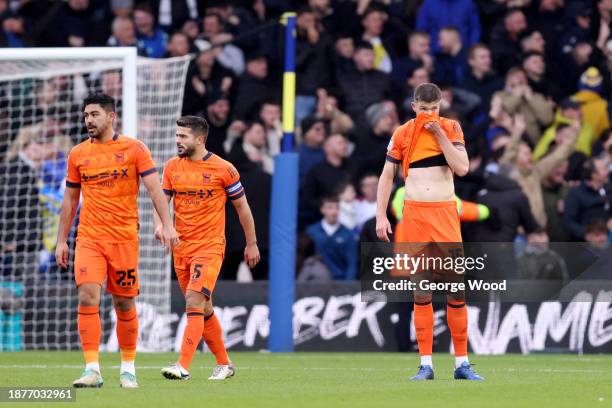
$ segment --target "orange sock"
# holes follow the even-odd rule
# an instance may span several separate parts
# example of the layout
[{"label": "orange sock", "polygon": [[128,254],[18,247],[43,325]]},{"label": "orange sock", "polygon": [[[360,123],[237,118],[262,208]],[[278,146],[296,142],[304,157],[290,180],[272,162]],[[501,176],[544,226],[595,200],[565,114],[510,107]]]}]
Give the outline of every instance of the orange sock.
[{"label": "orange sock", "polygon": [[184,333],[179,361],[179,364],[184,368],[188,370],[201,338],[201,335],[204,329],[203,309],[193,308],[186,308],[187,316],[187,326]]},{"label": "orange sock", "polygon": [[467,341],[468,319],[467,308],[464,301],[451,300],[447,304],[447,323],[451,333],[455,355],[457,357],[467,356]]},{"label": "orange sock", "polygon": [[414,304],[414,323],[419,350],[419,354],[422,356],[427,355],[432,356],[433,340],[434,313],[431,302],[424,304]]},{"label": "orange sock", "polygon": [[117,334],[119,346],[121,354],[121,361],[134,361],[136,356],[136,350],[138,334],[138,323],[136,307],[134,307],[127,311],[122,311],[118,309],[114,309],[117,315]]},{"label": "orange sock", "polygon": [[204,327],[202,336],[208,347],[215,356],[218,365],[230,365],[228,356],[222,337],[222,331],[221,326],[214,312],[205,318]]},{"label": "orange sock", "polygon": [[79,334],[85,361],[86,364],[91,363],[98,363],[99,359],[99,348],[101,333],[101,323],[98,306],[83,306],[79,305],[77,321]]}]

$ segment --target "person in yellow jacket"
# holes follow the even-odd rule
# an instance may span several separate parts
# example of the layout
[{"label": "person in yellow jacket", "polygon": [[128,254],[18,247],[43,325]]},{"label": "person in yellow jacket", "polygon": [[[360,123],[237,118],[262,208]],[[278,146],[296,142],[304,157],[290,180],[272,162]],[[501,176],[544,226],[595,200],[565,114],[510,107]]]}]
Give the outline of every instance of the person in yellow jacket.
[{"label": "person in yellow jacket", "polygon": [[573,121],[577,120],[581,123],[578,138],[575,147],[575,151],[583,153],[586,157],[590,157],[592,153],[592,147],[596,140],[594,130],[592,125],[583,120],[583,117],[580,104],[571,98],[567,98],[560,102],[559,107],[552,125],[546,129],[542,136],[536,145],[533,154],[534,160],[538,160],[547,154],[550,149],[551,145],[555,140],[558,127],[562,125],[571,126]]},{"label": "person in yellow jacket", "polygon": [[572,99],[580,103],[584,121],[592,125],[594,129],[596,140],[602,133],[602,132],[610,127],[610,122],[608,110],[608,103],[601,95],[603,88],[603,78],[599,70],[595,67],[590,67],[581,75],[578,87],[579,91],[573,95]]}]

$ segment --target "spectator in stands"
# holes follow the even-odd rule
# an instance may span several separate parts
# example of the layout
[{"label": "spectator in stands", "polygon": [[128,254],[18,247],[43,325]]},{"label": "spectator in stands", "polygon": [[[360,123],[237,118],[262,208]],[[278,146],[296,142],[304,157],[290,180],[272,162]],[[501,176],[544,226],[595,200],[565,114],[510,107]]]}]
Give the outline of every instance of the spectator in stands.
[{"label": "spectator in stands", "polygon": [[583,168],[583,182],[578,186],[572,188],[568,193],[565,200],[563,219],[564,226],[573,240],[580,241],[585,241],[586,226],[592,221],[596,219],[601,219],[609,223],[609,220],[612,216],[612,189],[610,185],[609,174],[609,170],[606,163],[603,159],[595,158],[591,158],[584,163]]},{"label": "spectator in stands", "polygon": [[86,45],[90,34],[90,25],[92,22],[92,8],[89,0],[67,0],[69,1],[51,4],[43,17],[34,22],[32,27],[28,27],[28,30],[34,30],[34,34],[27,34],[33,36],[36,46],[55,47],[81,47]]},{"label": "spectator in stands", "polygon": [[358,135],[357,144],[352,159],[354,176],[356,180],[361,178],[364,174],[371,173],[379,173],[384,165],[388,145],[394,128],[392,127],[394,124],[388,108],[383,102],[372,104],[366,111],[366,117],[369,125],[366,132],[362,132]]},{"label": "spectator in stands", "polygon": [[571,126],[558,127],[557,136],[559,143],[554,151],[534,164],[531,148],[527,143],[520,141],[527,124],[519,114],[514,117],[515,127],[499,164],[509,165],[511,169],[509,174],[521,187],[528,198],[531,210],[536,220],[541,227],[546,227],[547,221],[542,193],[542,181],[547,178],[552,171],[566,160],[574,150],[579,131],[579,122],[573,122]]},{"label": "spectator in stands", "polygon": [[542,180],[542,191],[545,211],[548,222],[547,221],[546,231],[551,242],[564,242],[569,240],[569,236],[563,226],[562,219],[562,215],[564,211],[564,200],[569,190],[569,186],[565,179],[569,165],[568,161],[565,161],[551,171],[548,176]]},{"label": "spectator in stands", "polygon": [[546,55],[546,41],[540,31],[533,29],[527,29],[521,33],[519,42],[522,54],[526,54],[532,52],[538,53]]},{"label": "spectator in stands", "polygon": [[[549,285],[539,288],[538,296],[554,296],[569,280],[569,276],[566,264],[562,257],[549,246],[549,237],[543,228],[538,228],[537,230],[527,235],[527,245],[524,252],[519,258],[518,262],[520,278],[530,280],[547,280]],[[543,290],[549,293],[542,293]]]},{"label": "spectator in stands", "polygon": [[191,115],[204,110],[206,106],[208,97],[217,93],[228,94],[233,84],[233,77],[231,72],[216,62],[216,55],[221,50],[217,48],[213,48],[199,54],[194,62],[189,69],[186,80],[186,84],[183,102],[183,115]]},{"label": "spectator in stands", "polygon": [[206,111],[204,116],[208,122],[209,126],[209,131],[206,143],[206,149],[222,157],[226,156],[224,148],[224,144],[229,126],[229,116],[231,108],[229,99],[223,93],[217,92],[208,99],[207,102]]},{"label": "spectator in stands", "polygon": [[300,196],[300,215],[301,225],[308,225],[318,219],[318,210],[320,200],[325,196],[337,193],[338,186],[342,183],[350,180],[349,168],[346,160],[348,156],[348,143],[345,137],[339,134],[333,134],[326,138],[323,144],[323,148],[326,159],[322,162],[313,166],[307,175]]},{"label": "spectator in stands", "polygon": [[233,40],[234,36],[230,33],[225,31],[225,22],[220,14],[209,12],[203,18],[202,31],[195,42],[197,47],[201,50],[205,50],[211,47],[219,47],[220,51],[217,54],[217,61],[225,68],[232,71],[234,75],[241,75],[244,71],[245,66],[244,55],[241,49],[229,42]]},{"label": "spectator in stands", "polygon": [[313,114],[317,105],[316,91],[321,88],[328,88],[332,83],[330,54],[332,41],[328,34],[324,31],[313,10],[309,7],[304,7],[298,11],[296,22],[296,75],[298,79],[296,86],[295,111],[295,121],[300,124],[303,119]]},{"label": "spectator in stands", "polygon": [[342,73],[338,79],[339,86],[344,98],[345,106],[345,110],[351,117],[357,127],[366,124],[365,111],[368,106],[385,98],[389,91],[389,76],[385,73],[374,69],[375,54],[372,45],[362,41],[357,44],[354,56],[353,55],[354,68],[346,72]]},{"label": "spectator in stands", "polygon": [[524,117],[527,135],[528,135],[532,144],[536,144],[541,136],[541,129],[551,123],[554,117],[553,109],[543,95],[534,92],[528,84],[526,73],[520,68],[514,68],[509,70],[506,76],[506,86],[504,90],[493,95],[501,98],[503,109],[511,115],[519,113]]},{"label": "spectator in stands", "polygon": [[[133,21],[128,17],[117,17],[113,20],[112,27],[112,34],[107,42],[107,46],[128,47],[137,46],[137,39]],[[139,49],[139,53],[141,53],[142,49]]]},{"label": "spectator in stands", "polygon": [[478,203],[486,205],[496,216],[491,218],[488,222],[469,223],[466,227],[466,241],[479,242],[513,242],[517,235],[517,230],[521,226],[528,234],[539,227],[531,212],[528,199],[518,184],[504,175],[484,172],[475,183],[480,187],[474,200]]},{"label": "spectator in stands", "polygon": [[430,76],[428,71],[423,67],[418,67],[414,69],[414,71],[410,72],[406,81],[402,88],[395,90],[396,93],[401,91],[401,95],[398,101],[398,105],[402,107],[404,111],[408,113],[409,117],[414,117],[415,115],[412,106],[414,91],[418,86],[424,83],[430,82]]},{"label": "spectator in stands", "polygon": [[505,16],[502,23],[491,33],[491,49],[496,66],[497,71],[503,74],[507,72],[510,68],[520,64],[520,44],[519,42],[521,33],[527,29],[527,21],[524,13],[519,9],[511,9]]},{"label": "spectator in stands", "polygon": [[180,57],[188,55],[191,49],[190,41],[186,34],[179,31],[173,33],[170,37],[168,42],[166,46],[166,52],[165,57],[168,58],[176,57]]},{"label": "spectator in stands", "polygon": [[35,279],[34,274],[38,272],[37,260],[42,241],[39,207],[39,195],[38,186],[40,182],[36,173],[45,157],[52,151],[45,142],[33,139],[22,145],[18,155],[0,163],[0,222],[3,226],[0,230],[0,252],[2,260],[0,264],[0,277],[25,281]]},{"label": "spectator in stands", "polygon": [[267,147],[266,134],[263,123],[257,121],[253,121],[246,124],[245,130],[241,138],[234,143],[227,159],[238,167],[245,168],[250,166],[254,166],[259,168],[269,175],[273,174],[274,168],[274,163],[272,157],[269,152]]},{"label": "spectator in stands", "polygon": [[449,112],[455,112],[459,117],[460,123],[469,123],[467,118],[471,118],[481,104],[481,100],[479,96],[473,93],[460,88],[452,87],[453,86],[444,85],[440,87],[442,92],[441,116],[447,116]]},{"label": "spectator in stands", "polygon": [[356,231],[357,227],[357,194],[355,188],[351,182],[346,181],[338,186],[338,195],[340,208],[339,209],[339,223],[352,231]]},{"label": "spectator in stands", "polygon": [[312,168],[325,160],[325,155],[322,146],[328,131],[325,119],[314,117],[308,117],[303,120],[301,124],[302,142],[297,150],[300,158],[299,165],[299,170],[300,186],[302,186],[306,177]]},{"label": "spectator in stands", "polygon": [[[539,32],[550,47],[549,52],[545,55],[553,56],[555,52],[554,47],[558,40],[564,29],[565,17],[564,12],[565,4],[572,3],[559,0],[539,0],[538,4],[534,4],[538,9],[530,15],[529,24],[532,29]],[[535,51],[544,53],[543,51],[533,50]]]},{"label": "spectator in stands", "polygon": [[264,101],[276,98],[278,91],[270,81],[268,74],[268,63],[265,56],[258,53],[247,55],[246,70],[238,79],[237,90],[234,101],[233,112],[235,117],[243,120],[256,114],[256,110]]},{"label": "spectator in stands", "polygon": [[575,101],[581,103],[581,109],[585,122],[590,124],[593,128],[596,138],[599,138],[603,131],[610,127],[610,122],[608,108],[608,102],[600,95],[603,91],[603,79],[599,70],[594,67],[590,67],[581,75],[578,87],[579,91],[572,97]]},{"label": "spectator in stands", "polygon": [[362,39],[372,45],[375,55],[374,68],[386,73],[390,74],[392,70],[392,63],[390,53],[391,46],[389,44],[385,44],[381,36],[382,36],[388,16],[383,8],[369,6],[364,12],[361,18],[361,22],[363,29]]},{"label": "spectator in stands", "polygon": [[154,13],[149,3],[140,3],[134,8],[133,15],[139,49],[144,56],[152,58],[161,58],[165,55],[168,36],[165,32],[155,26]]},{"label": "spectator in stands", "polygon": [[24,22],[22,17],[17,13],[10,9],[8,0],[0,0],[0,25],[3,29],[0,29],[0,47],[18,48],[24,46],[23,36],[24,32]]},{"label": "spectator in stands", "polygon": [[197,2],[189,0],[152,0],[153,9],[157,11],[157,21],[161,28],[168,32],[173,32],[182,28],[186,21],[196,21],[200,15]]},{"label": "spectator in stands", "polygon": [[369,173],[363,175],[359,181],[359,189],[360,195],[359,199],[356,203],[356,209],[357,227],[360,231],[366,221],[376,216],[376,207],[377,201],[376,201],[378,182],[379,178],[377,173]]},{"label": "spectator in stands", "polygon": [[455,86],[461,81],[465,74],[469,69],[467,59],[467,51],[463,46],[459,30],[455,27],[449,26],[442,29],[439,34],[439,47],[440,51],[435,55],[434,81],[437,83]]},{"label": "spectator in stands", "polygon": [[567,5],[566,15],[569,17],[568,21],[563,30],[563,34],[556,40],[559,47],[558,52],[562,55],[567,55],[572,52],[572,49],[580,43],[587,43],[591,41],[591,23],[594,12],[593,8],[585,2],[579,1],[575,1]]},{"label": "spectator in stands", "polygon": [[323,216],[321,221],[309,226],[306,231],[314,243],[316,253],[321,256],[325,264],[330,271],[334,280],[352,280],[356,278],[357,274],[357,240],[353,232],[339,223],[339,201],[337,197],[333,196],[326,196],[321,200],[320,211]]},{"label": "spectator in stands", "polygon": [[281,108],[278,102],[270,100],[262,103],[262,104],[259,110],[258,119],[264,126],[266,133],[266,138],[268,150],[273,157],[281,151],[281,140],[283,136],[281,118]]},{"label": "spectator in stands", "polygon": [[198,37],[200,34],[200,28],[197,20],[190,20],[192,19],[185,21],[182,27],[181,28],[181,32],[185,34],[189,38],[190,42],[194,42]]},{"label": "spectator in stands", "polygon": [[489,112],[490,102],[494,93],[504,87],[504,82],[492,69],[491,53],[488,47],[483,44],[477,44],[470,49],[468,53],[468,63],[470,67],[469,71],[464,73],[463,79],[458,86],[479,96],[481,100],[481,104],[478,111],[483,115]]},{"label": "spectator in stands", "polygon": [[431,74],[434,68],[434,61],[431,55],[430,38],[428,33],[421,31],[414,31],[409,34],[407,42],[408,44],[408,55],[399,59],[393,60],[393,68],[391,76],[394,86],[403,86],[407,78],[408,74],[418,67],[423,67]]},{"label": "spectator in stands", "polygon": [[425,0],[419,10],[416,23],[417,29],[429,33],[434,51],[439,51],[438,34],[443,27],[450,26],[456,27],[460,30],[462,43],[468,48],[480,41],[481,32],[480,25],[480,20],[477,7],[473,0]]},{"label": "spectator in stands", "polygon": [[132,13],[134,4],[134,0],[110,0],[110,5],[112,12],[114,16],[123,17],[129,17]]},{"label": "spectator in stands", "polygon": [[562,125],[571,125],[572,122],[577,121],[580,123],[580,130],[577,142],[575,148],[576,151],[581,153],[586,157],[591,157],[592,147],[596,140],[592,126],[583,120],[583,115],[580,109],[581,105],[570,98],[565,98],[560,104],[554,120],[550,127],[545,130],[536,146],[534,150],[534,159],[538,160],[547,153],[551,145],[555,140],[556,132],[557,128]]},{"label": "spectator in stands", "polygon": [[548,99],[559,100],[560,96],[560,89],[555,83],[547,78],[546,73],[547,67],[544,55],[537,52],[528,52],[523,56],[522,67],[527,77],[529,86],[533,91],[542,95]]},{"label": "spectator in stands", "polygon": [[354,124],[350,116],[343,112],[338,107],[338,101],[336,97],[329,94],[327,90],[321,88],[317,90],[317,107],[314,116],[319,119],[326,120],[329,124],[330,133],[339,133],[345,135],[349,134],[354,129]]},{"label": "spectator in stands", "polygon": [[342,33],[335,39],[334,48],[334,52],[332,56],[332,60],[336,77],[339,77],[342,73],[350,71],[354,67],[353,58],[355,51],[355,44],[353,39],[350,34]]}]

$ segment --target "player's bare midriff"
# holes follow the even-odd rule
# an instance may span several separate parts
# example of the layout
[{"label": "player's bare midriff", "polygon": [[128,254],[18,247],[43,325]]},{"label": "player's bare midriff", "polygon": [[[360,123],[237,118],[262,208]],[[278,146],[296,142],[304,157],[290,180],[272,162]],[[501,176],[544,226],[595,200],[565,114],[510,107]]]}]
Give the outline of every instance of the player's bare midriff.
[{"label": "player's bare midriff", "polygon": [[413,168],[409,169],[405,184],[406,189],[405,200],[427,202],[450,201],[454,200],[455,195],[454,190],[453,174],[448,166],[434,166],[423,168]]}]

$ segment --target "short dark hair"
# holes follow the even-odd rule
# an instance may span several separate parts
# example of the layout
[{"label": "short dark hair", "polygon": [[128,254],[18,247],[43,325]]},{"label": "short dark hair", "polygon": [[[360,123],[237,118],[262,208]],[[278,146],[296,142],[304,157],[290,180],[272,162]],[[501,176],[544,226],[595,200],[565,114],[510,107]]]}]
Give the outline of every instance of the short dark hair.
[{"label": "short dark hair", "polygon": [[459,30],[456,26],[450,25],[448,25],[443,27],[440,29],[440,33],[442,31],[448,31],[453,32],[461,38],[461,34]]},{"label": "short dark hair", "polygon": [[331,195],[326,195],[321,198],[320,203],[320,207],[327,203],[339,203],[340,201],[338,196],[337,195],[329,194]]},{"label": "short dark hair", "polygon": [[418,86],[417,86],[414,92],[414,101],[417,102],[431,103],[441,101],[442,97],[440,88],[436,85],[432,83],[424,83]]},{"label": "short dark hair", "polygon": [[199,135],[203,135],[205,141],[208,135],[209,129],[208,121],[202,117],[190,115],[178,118],[176,122],[177,126],[189,128],[194,134]]},{"label": "short dark hair", "polygon": [[100,105],[102,109],[106,112],[115,112],[115,99],[110,96],[106,94],[100,93],[92,93],[87,96],[84,100],[83,105],[83,111],[88,105],[95,104]]},{"label": "short dark hair", "polygon": [[586,226],[585,234],[598,232],[607,234],[608,232],[606,221],[600,218],[595,218],[590,221]]},{"label": "short dark hair", "polygon": [[490,53],[490,49],[486,44],[482,43],[477,43],[475,44],[469,48],[468,53],[468,59],[472,59],[474,57],[474,53],[479,49],[483,49],[489,51]]},{"label": "short dark hair", "polygon": [[581,178],[585,181],[590,181],[592,174],[596,172],[597,168],[596,163],[602,159],[598,157],[591,157],[585,161],[582,166],[581,173]]},{"label": "short dark hair", "polygon": [[153,7],[149,3],[145,2],[143,3],[139,3],[135,5],[133,11],[140,11],[145,12],[151,15],[151,16],[155,16],[154,15]]}]

